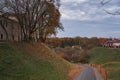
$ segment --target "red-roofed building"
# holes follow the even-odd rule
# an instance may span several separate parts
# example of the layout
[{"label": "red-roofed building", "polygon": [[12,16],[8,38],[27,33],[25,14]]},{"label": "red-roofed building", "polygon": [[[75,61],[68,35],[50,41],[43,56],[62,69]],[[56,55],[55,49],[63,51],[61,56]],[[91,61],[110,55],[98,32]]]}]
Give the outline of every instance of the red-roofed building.
[{"label": "red-roofed building", "polygon": [[120,39],[112,39],[114,40],[109,40],[103,44],[104,47],[113,48],[120,48]]}]

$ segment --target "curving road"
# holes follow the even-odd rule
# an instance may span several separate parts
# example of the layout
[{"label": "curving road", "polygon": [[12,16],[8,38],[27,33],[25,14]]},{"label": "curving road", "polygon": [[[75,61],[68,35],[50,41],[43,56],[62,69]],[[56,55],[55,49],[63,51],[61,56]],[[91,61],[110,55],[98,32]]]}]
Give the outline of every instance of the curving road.
[{"label": "curving road", "polygon": [[96,68],[94,68],[95,76],[96,76],[96,80],[104,80],[100,73],[99,72]]},{"label": "curving road", "polygon": [[97,70],[92,68],[92,67],[84,65],[80,64],[82,65],[78,65],[83,68],[82,73],[81,71],[80,75],[79,75],[73,80],[103,80],[102,76],[100,74]]}]

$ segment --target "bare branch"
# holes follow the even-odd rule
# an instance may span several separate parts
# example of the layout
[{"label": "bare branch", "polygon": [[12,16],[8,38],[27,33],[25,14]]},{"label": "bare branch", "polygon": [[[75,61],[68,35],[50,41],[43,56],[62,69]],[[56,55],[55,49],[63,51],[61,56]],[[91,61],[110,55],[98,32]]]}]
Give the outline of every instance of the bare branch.
[{"label": "bare branch", "polygon": [[[1,8],[0,6],[0,11],[1,9],[2,13],[7,13],[11,14],[17,19],[23,33],[23,37],[24,37],[29,40],[30,39],[34,37],[32,35],[38,31],[38,34],[36,35],[42,36],[46,33],[46,29],[48,29],[48,27],[52,27],[51,28],[48,32],[52,34],[53,32],[53,34],[57,32],[57,29],[61,29],[64,27],[60,26],[59,18],[60,20],[60,14],[58,8],[56,6],[60,7],[59,6],[60,4],[60,0],[3,0],[3,3],[2,1],[3,6]],[[2,0],[0,0],[1,2]]]},{"label": "bare branch", "polygon": [[111,2],[113,0],[103,0],[99,3],[101,3],[102,6],[103,4],[103,6]]},{"label": "bare branch", "polygon": [[111,12],[107,10],[103,9],[106,13],[113,15],[120,15],[120,11]]},{"label": "bare branch", "polygon": [[[118,10],[110,11],[106,9],[104,9],[102,10],[111,15],[120,15],[120,10],[116,9]],[[110,3],[112,0],[103,0],[99,3],[103,6],[104,6]]]}]

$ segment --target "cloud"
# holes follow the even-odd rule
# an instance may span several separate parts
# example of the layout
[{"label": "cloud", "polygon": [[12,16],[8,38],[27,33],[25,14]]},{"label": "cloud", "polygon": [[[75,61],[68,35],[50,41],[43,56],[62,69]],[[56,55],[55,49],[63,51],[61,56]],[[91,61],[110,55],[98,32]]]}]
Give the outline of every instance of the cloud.
[{"label": "cloud", "polygon": [[[63,19],[73,19],[73,20],[77,18],[80,18],[81,20],[82,16],[84,16],[86,13],[84,11],[78,10],[71,10],[69,9],[67,10],[68,9],[62,11],[62,15]],[[85,18],[84,17],[84,19],[85,19]]]},{"label": "cloud", "polygon": [[109,37],[116,38],[120,38],[119,33],[120,35],[120,31],[109,31],[107,32],[102,32],[98,34],[98,36],[105,37],[111,38]]},{"label": "cloud", "polygon": [[[120,7],[117,5],[118,6],[114,5],[107,5],[103,7],[100,5],[100,0],[62,0],[61,3],[62,4],[60,10],[62,15],[62,19],[65,20],[78,20],[82,21],[89,20],[87,21],[92,20],[101,20],[109,18],[114,17],[114,16],[108,14],[102,9],[106,9],[112,11],[116,9],[119,9]],[[114,1],[114,4],[118,3]],[[120,17],[117,16],[117,18],[120,18]]]},{"label": "cloud", "polygon": [[61,0],[62,3],[69,3],[70,2],[81,3],[88,1],[89,0]]}]

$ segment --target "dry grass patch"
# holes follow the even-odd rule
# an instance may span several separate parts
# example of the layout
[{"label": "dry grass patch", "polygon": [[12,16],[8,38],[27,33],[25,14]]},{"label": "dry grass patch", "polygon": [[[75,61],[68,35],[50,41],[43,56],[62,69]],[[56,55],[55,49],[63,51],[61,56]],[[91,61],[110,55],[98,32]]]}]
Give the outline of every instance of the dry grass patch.
[{"label": "dry grass patch", "polygon": [[82,70],[82,68],[78,66],[74,65],[73,65],[68,75],[71,79],[72,80],[74,80],[75,77],[79,75]]}]

